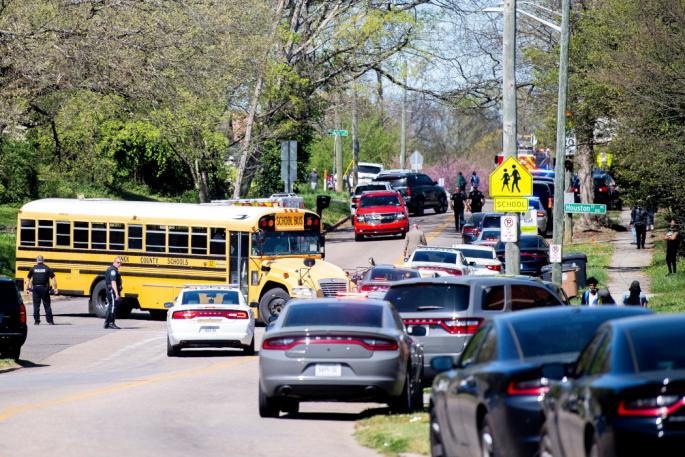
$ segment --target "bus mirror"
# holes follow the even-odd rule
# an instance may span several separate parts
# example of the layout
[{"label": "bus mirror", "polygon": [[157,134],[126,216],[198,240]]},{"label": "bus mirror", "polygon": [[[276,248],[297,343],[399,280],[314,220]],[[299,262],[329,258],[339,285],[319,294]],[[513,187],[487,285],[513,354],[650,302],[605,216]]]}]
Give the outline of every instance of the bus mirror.
[{"label": "bus mirror", "polygon": [[251,308],[258,308],[259,304],[258,302],[254,301],[252,302],[250,302],[249,305]]},{"label": "bus mirror", "polygon": [[266,265],[262,265],[261,267],[261,271],[265,272],[269,272],[271,268],[269,267],[271,266]]},{"label": "bus mirror", "polygon": [[259,244],[261,249],[261,245],[264,243],[266,236],[265,238],[265,234],[264,230],[260,229],[259,229],[257,233],[257,241]]},{"label": "bus mirror", "polygon": [[168,302],[164,303],[164,308],[168,309],[173,307],[174,305],[175,304],[171,302]]},{"label": "bus mirror", "polygon": [[316,212],[320,217],[323,211],[323,210],[329,207],[331,199],[331,197],[327,195],[319,195],[317,196],[316,205]]},{"label": "bus mirror", "polygon": [[304,265],[309,268],[313,267],[315,264],[315,259],[311,258],[305,258],[304,261]]}]

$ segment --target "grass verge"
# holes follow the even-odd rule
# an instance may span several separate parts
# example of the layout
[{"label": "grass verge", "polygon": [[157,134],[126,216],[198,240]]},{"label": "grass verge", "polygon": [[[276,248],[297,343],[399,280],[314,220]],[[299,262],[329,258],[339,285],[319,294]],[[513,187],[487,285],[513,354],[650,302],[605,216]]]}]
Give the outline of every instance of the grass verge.
[{"label": "grass verge", "polygon": [[607,271],[608,266],[614,251],[614,247],[612,243],[601,241],[596,242],[591,242],[567,245],[564,251],[565,253],[580,252],[586,254],[588,258],[586,274],[586,278],[594,277],[599,281],[600,285],[605,285],[608,278]]},{"label": "grass verge", "polygon": [[323,211],[323,223],[331,225],[337,222],[341,219],[349,215],[349,195],[346,193],[339,193],[327,191],[312,191],[311,190],[300,193],[304,200],[305,208],[316,212],[316,200],[318,195],[327,195],[331,197],[331,202],[329,207]]},{"label": "grass verge", "polygon": [[0,232],[0,275],[14,278],[16,254],[15,248],[16,240],[16,236],[14,233]]},{"label": "grass verge", "polygon": [[[651,293],[654,294],[649,300],[649,307],[657,312],[681,312],[685,311],[685,273],[681,270],[677,274],[667,276],[668,270],[665,261],[665,241],[656,241],[653,253],[652,264],[644,270],[650,275],[651,285]],[[681,262],[679,268],[683,265]]]},{"label": "grass verge", "polygon": [[358,441],[363,445],[376,450],[387,456],[397,456],[402,453],[411,453],[429,455],[429,438],[428,434],[429,418],[428,413],[414,413],[399,415],[377,415],[357,421],[355,435]]},{"label": "grass verge", "polygon": [[9,369],[16,368],[18,367],[17,363],[12,359],[0,359],[0,371]]},{"label": "grass verge", "polygon": [[16,227],[17,219],[18,208],[16,207],[5,205],[0,205],[0,226],[11,227]]}]

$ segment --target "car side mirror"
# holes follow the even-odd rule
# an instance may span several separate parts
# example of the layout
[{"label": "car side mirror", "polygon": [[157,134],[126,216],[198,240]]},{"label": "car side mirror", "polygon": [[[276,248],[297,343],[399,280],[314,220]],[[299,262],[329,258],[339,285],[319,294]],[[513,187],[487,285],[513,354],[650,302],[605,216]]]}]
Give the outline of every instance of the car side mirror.
[{"label": "car side mirror", "polygon": [[168,302],[164,303],[164,308],[169,309],[173,307],[174,305],[174,303],[172,302]]},{"label": "car side mirror", "polygon": [[434,357],[431,361],[431,367],[436,373],[440,373],[448,371],[454,368],[454,364],[453,360],[451,356],[440,356]]},{"label": "car side mirror", "polygon": [[409,257],[404,257],[404,261],[406,264],[409,260]]},{"label": "car side mirror", "polygon": [[468,264],[470,266],[475,266],[478,264],[474,261],[469,261]]}]

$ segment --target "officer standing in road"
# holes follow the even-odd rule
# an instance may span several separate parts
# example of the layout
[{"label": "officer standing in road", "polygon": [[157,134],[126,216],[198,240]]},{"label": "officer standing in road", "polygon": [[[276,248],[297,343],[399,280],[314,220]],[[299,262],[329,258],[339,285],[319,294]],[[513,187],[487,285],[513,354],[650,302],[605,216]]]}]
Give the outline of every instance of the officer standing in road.
[{"label": "officer standing in road", "polygon": [[116,310],[121,303],[122,280],[118,269],[121,265],[122,262],[120,257],[116,257],[114,260],[112,265],[107,268],[105,275],[107,305],[107,311],[104,326],[105,329],[121,329],[115,323]]},{"label": "officer standing in road", "polygon": [[403,249],[403,255],[405,259],[410,256],[417,247],[422,246],[426,246],[427,243],[424,232],[419,228],[418,224],[412,224],[410,231],[407,233]]},{"label": "officer standing in road", "polygon": [[46,321],[51,325],[55,325],[51,308],[50,291],[50,282],[56,295],[58,290],[54,272],[48,266],[44,264],[44,256],[38,255],[36,259],[36,265],[29,270],[25,283],[25,290],[27,294],[32,290],[33,294],[34,325],[40,325],[40,310],[41,300],[45,308]]},{"label": "officer standing in road", "polygon": [[478,189],[478,185],[475,185],[472,191],[469,193],[468,198],[470,202],[470,209],[471,213],[481,212],[485,201],[485,197],[483,193]]},{"label": "officer standing in road", "polygon": [[465,201],[467,197],[464,191],[458,188],[457,188],[453,194],[451,195],[452,205],[454,213],[455,225],[455,229],[458,233],[464,223],[464,217]]}]

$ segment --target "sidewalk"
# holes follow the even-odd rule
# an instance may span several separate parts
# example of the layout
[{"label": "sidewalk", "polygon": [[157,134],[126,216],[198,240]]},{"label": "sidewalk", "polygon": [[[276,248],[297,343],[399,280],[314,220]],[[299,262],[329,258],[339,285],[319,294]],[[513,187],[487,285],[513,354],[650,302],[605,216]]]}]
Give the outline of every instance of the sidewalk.
[{"label": "sidewalk", "polygon": [[649,296],[651,291],[649,275],[641,271],[642,268],[651,265],[654,244],[651,236],[652,232],[647,232],[646,249],[637,250],[636,245],[631,244],[632,238],[631,232],[628,228],[630,220],[630,210],[622,210],[619,220],[619,224],[627,228],[625,232],[616,232],[612,241],[614,248],[614,252],[609,264],[607,286],[616,301],[620,302],[624,294],[628,289],[632,281],[637,280],[643,292]]}]

